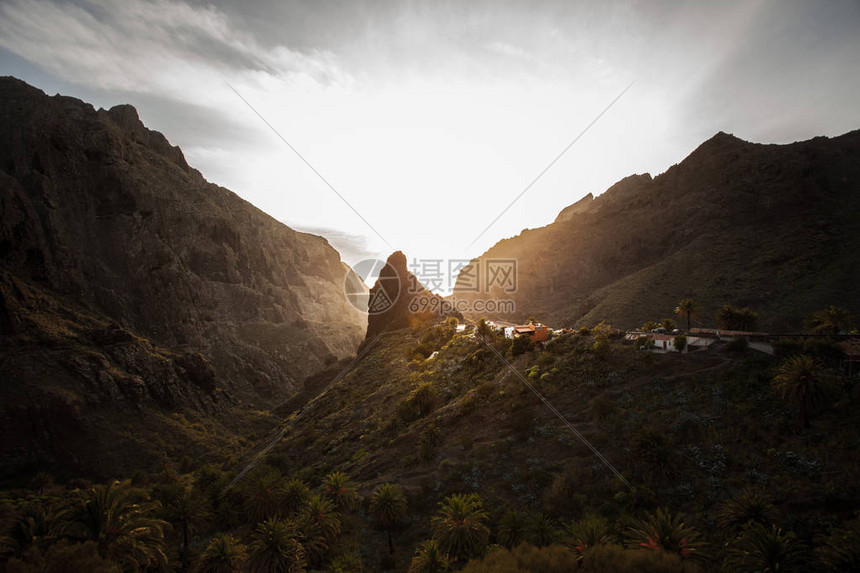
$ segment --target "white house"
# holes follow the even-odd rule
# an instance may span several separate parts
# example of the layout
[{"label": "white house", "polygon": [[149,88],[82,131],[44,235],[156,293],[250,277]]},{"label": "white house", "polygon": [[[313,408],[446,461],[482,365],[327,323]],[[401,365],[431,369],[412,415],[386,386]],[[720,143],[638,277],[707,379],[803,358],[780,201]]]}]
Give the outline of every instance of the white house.
[{"label": "white house", "polygon": [[666,334],[655,333],[648,336],[653,341],[656,349],[660,349],[664,350],[668,352],[675,352],[674,336]]}]

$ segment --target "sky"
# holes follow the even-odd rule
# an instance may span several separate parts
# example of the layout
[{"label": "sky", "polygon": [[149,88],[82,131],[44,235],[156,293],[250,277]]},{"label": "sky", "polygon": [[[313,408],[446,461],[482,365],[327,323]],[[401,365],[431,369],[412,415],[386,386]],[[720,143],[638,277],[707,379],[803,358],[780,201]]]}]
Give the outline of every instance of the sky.
[{"label": "sky", "polygon": [[820,135],[835,136],[860,127],[860,1],[604,2],[475,0],[453,1],[272,0],[255,2],[156,0],[1,0],[0,5],[0,75],[14,75],[45,91],[78,97],[100,108],[130,102],[148,127],[162,132],[208,180],[226,187],[293,228],[324,235],[349,263],[402,250],[410,261],[454,261],[479,255],[499,240],[552,222],[560,210],[588,193],[599,194],[627,174],[663,172],[720,130],[761,143],[787,143]]}]

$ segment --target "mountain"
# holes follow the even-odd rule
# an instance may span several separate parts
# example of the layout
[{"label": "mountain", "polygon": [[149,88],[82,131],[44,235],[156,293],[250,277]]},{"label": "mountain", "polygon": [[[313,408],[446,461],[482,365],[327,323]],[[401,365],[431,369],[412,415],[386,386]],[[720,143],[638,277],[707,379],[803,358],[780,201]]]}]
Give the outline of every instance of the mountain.
[{"label": "mountain", "polygon": [[[670,316],[678,300],[690,296],[700,304],[700,322],[713,325],[715,311],[725,303],[750,307],[759,314],[762,328],[796,331],[806,314],[835,303],[860,312],[856,286],[860,280],[860,130],[833,138],[820,137],[787,145],[764,145],[747,142],[720,132],[658,177],[643,174],[626,177],[595,198],[590,195],[563,210],[552,224],[500,241],[460,273],[464,278],[494,259],[517,259],[517,292],[509,294],[494,286],[490,296],[515,300],[516,314],[489,315],[498,319],[522,319],[531,315],[557,326],[591,324],[604,319],[622,328]],[[488,294],[471,292],[458,281],[453,296],[472,301]]]},{"label": "mountain", "polygon": [[79,100],[58,95],[51,97],[15,78],[0,78],[0,332],[4,341],[0,350],[0,425],[4,437],[0,467],[8,471],[52,462],[108,471],[117,464],[145,465],[145,460],[128,460],[162,446],[169,453],[181,450],[192,441],[228,440],[214,428],[194,428],[194,420],[220,415],[224,424],[238,423],[230,412],[267,408],[293,395],[304,377],[355,352],[366,328],[366,315],[355,309],[343,294],[347,268],[324,238],[292,230],[227,190],[207,182],[161,134],[147,129],[129,104],[98,110]]}]

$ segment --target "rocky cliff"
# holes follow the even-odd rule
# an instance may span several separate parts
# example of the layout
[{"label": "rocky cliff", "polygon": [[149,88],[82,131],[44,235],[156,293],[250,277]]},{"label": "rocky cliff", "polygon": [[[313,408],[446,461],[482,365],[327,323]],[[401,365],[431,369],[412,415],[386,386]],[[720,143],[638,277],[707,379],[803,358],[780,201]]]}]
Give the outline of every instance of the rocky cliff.
[{"label": "rocky cliff", "polygon": [[395,251],[387,260],[369,294],[369,310],[366,340],[372,340],[385,331],[393,331],[404,328],[426,326],[436,321],[451,317],[463,319],[462,313],[447,307],[446,301],[441,297],[428,291],[408,269],[406,256],[400,251]]},{"label": "rocky cliff", "polygon": [[[105,430],[94,411],[125,412],[142,422],[137,436],[146,435],[146,422],[139,419],[148,407],[161,411],[226,412],[232,408],[268,406],[293,394],[302,378],[354,352],[365,333],[366,317],[346,301],[343,288],[346,270],[335,250],[321,237],[293,231],[224,188],[208,183],[161,134],[145,128],[133,106],[123,105],[100,111],[77,99],[46,94],[12,77],[0,79],[0,243],[0,376],[2,383],[3,466],[63,459],[84,463],[94,452],[118,445],[116,432]],[[72,436],[82,428],[103,433],[104,448],[83,444]]]},{"label": "rocky cliff", "polygon": [[[679,164],[656,177],[645,174],[625,178],[594,199],[588,196],[562,211],[554,223],[497,243],[472,265],[494,258],[518,259],[517,293],[494,292],[495,297],[515,299],[517,314],[495,316],[501,319],[523,319],[531,314],[555,326],[589,324],[605,319],[620,327],[635,327],[648,320],[670,316],[679,299],[691,296],[701,305],[700,322],[713,325],[716,308],[725,303],[748,306],[760,314],[762,327],[778,330],[797,330],[804,315],[834,303],[860,312],[857,286],[860,280],[860,131],[830,139],[822,137],[787,145],[756,145],[721,132],[704,143]],[[458,299],[477,296],[462,289],[454,290]]]}]

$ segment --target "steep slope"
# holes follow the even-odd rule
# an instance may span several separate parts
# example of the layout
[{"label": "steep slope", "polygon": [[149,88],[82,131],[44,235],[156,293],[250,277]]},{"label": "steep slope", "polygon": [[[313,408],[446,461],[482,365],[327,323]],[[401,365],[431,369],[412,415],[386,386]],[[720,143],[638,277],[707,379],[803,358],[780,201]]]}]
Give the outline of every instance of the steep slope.
[{"label": "steep slope", "polygon": [[[653,179],[649,174],[627,177],[594,199],[587,197],[562,211],[554,223],[499,242],[471,264],[494,258],[518,259],[518,290],[512,295],[495,292],[497,296],[516,300],[517,316],[496,316],[509,319],[534,315],[559,325],[590,324],[604,319],[625,328],[670,315],[676,302],[690,295],[702,306],[701,322],[712,323],[716,308],[725,303],[749,306],[760,313],[762,326],[774,329],[795,329],[807,313],[836,303],[860,312],[856,286],[860,277],[860,131],[830,139],[822,137],[788,145],[752,144],[721,132],[703,144],[679,164]],[[454,294],[463,300],[480,296],[458,288]]]},{"label": "steep slope", "polygon": [[[797,410],[779,397],[770,384],[779,359],[753,350],[737,351],[722,343],[687,355],[642,353],[620,340],[596,346],[597,337],[573,332],[554,338],[546,347],[514,355],[511,341],[491,332],[481,341],[471,328],[457,334],[445,323],[428,328],[389,330],[368,347],[365,356],[344,374],[338,369],[314,381],[319,389],[344,376],[306,412],[299,408],[283,424],[290,429],[263,461],[313,485],[334,470],[348,473],[366,500],[380,483],[394,482],[406,490],[409,514],[395,530],[396,571],[406,571],[416,545],[433,535],[431,519],[447,495],[478,492],[490,516],[491,542],[503,543],[504,517],[509,510],[519,511],[523,523],[538,513],[552,517],[558,527],[592,513],[616,522],[620,534],[629,526],[629,518],[664,506],[682,514],[686,523],[702,532],[713,549],[714,563],[703,565],[703,571],[719,571],[730,532],[716,526],[723,503],[751,484],[763,488],[779,507],[779,524],[791,529],[807,543],[822,533],[822,522],[848,520],[860,505],[860,491],[854,477],[860,461],[852,453],[859,426],[848,395],[820,407],[812,431],[800,432]],[[634,488],[633,492],[546,406],[553,405]],[[432,341],[433,359],[416,358],[416,350]],[[388,554],[383,532],[376,533],[378,554]],[[540,392],[546,403],[529,391],[523,379]],[[369,544],[367,534],[357,535],[359,544]],[[245,456],[250,462],[260,449],[251,449]],[[340,547],[353,547],[348,537]]]},{"label": "steep slope", "polygon": [[[354,352],[364,334],[367,317],[349,304],[342,289],[347,272],[336,251],[322,238],[290,229],[225,189],[207,182],[161,134],[146,129],[132,106],[122,105],[106,111],[69,97],[50,97],[15,78],[1,78],[0,83],[0,332],[4,340],[0,352],[4,466],[64,458],[80,464],[100,450],[111,450],[119,437],[93,411],[122,412],[141,422],[143,407],[200,413],[225,412],[244,403],[248,408],[270,405],[291,395],[305,376]],[[106,434],[88,447],[72,436],[83,426]]]}]

